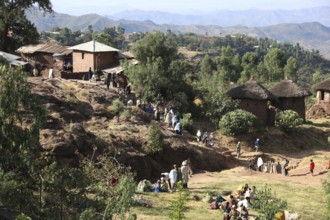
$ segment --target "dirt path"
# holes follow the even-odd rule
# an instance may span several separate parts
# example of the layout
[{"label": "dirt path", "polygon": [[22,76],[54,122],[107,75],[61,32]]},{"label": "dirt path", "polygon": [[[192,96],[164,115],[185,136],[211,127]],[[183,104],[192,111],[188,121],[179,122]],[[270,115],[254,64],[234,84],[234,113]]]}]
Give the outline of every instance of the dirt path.
[{"label": "dirt path", "polygon": [[[237,180],[237,176],[238,177],[245,180],[251,177],[260,177],[265,179],[269,179],[270,181],[275,180],[283,182],[289,182],[306,185],[306,186],[317,187],[322,185],[321,180],[327,178],[327,174],[330,170],[326,170],[325,167],[327,162],[324,158],[330,158],[330,152],[326,151],[321,151],[314,153],[313,158],[316,158],[315,162],[316,164],[313,177],[309,172],[309,161],[311,157],[309,153],[304,153],[305,157],[300,160],[300,163],[297,168],[290,171],[288,176],[284,176],[284,174],[267,173],[250,170],[242,166],[239,166],[235,168],[221,172],[217,172],[213,173],[209,172],[203,172],[194,174],[190,181],[189,186],[194,189],[200,189],[206,185],[210,185],[220,183],[226,181]],[[246,160],[246,157],[241,159],[242,161]],[[272,156],[271,154],[266,156]]]}]

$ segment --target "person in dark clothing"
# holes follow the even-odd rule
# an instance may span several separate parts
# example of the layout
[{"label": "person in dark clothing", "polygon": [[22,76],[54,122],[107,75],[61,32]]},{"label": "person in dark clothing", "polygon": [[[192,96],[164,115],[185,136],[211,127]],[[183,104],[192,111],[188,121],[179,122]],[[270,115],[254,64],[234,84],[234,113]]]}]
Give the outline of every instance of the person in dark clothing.
[{"label": "person in dark clothing", "polygon": [[107,76],[105,80],[105,84],[107,87],[107,89],[109,89],[111,78],[111,74],[107,74]]},{"label": "person in dark clothing", "polygon": [[283,164],[284,175],[287,176],[288,174],[288,168],[289,162],[286,158],[284,165]]},{"label": "person in dark clothing", "polygon": [[92,78],[93,74],[92,69],[91,71],[91,67],[90,66],[88,73],[88,80],[90,80]]},{"label": "person in dark clothing", "polygon": [[113,74],[112,79],[112,86],[115,88],[117,88],[117,83],[116,74]]}]

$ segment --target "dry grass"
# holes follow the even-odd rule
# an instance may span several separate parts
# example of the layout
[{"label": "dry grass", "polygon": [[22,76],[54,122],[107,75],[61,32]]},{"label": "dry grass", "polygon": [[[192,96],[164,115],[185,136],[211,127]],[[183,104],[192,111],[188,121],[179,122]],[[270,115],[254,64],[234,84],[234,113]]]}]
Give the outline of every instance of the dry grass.
[{"label": "dry grass", "polygon": [[[192,187],[196,186],[196,188],[191,189],[192,195],[197,195],[202,198],[207,192],[211,192],[215,195],[221,194],[224,191],[229,191],[236,192],[243,184],[248,183],[250,186],[255,185],[257,189],[266,185],[270,186],[277,197],[287,200],[288,204],[288,210],[299,213],[301,220],[307,220],[314,219],[315,213],[318,213],[318,219],[325,219],[326,208],[325,199],[323,196],[322,188],[318,186],[313,187],[304,185],[304,183],[297,183],[285,182],[257,176],[243,176],[237,177],[237,169],[235,169],[212,174],[215,178],[209,184],[197,183],[201,180],[197,180],[196,184],[192,184]],[[177,194],[163,193],[149,193],[144,193],[144,198],[153,202],[153,208],[138,207],[134,207],[132,211],[137,214],[138,219],[156,219],[154,220],[168,219],[170,208],[170,202],[176,198]],[[199,219],[203,220],[222,219],[223,216],[221,211],[217,210],[212,210],[209,208],[209,204],[202,201],[196,201],[190,200],[187,204],[187,208],[185,213],[186,219]],[[255,211],[251,210],[249,214],[256,215]],[[200,188],[197,187],[204,185]]]}]

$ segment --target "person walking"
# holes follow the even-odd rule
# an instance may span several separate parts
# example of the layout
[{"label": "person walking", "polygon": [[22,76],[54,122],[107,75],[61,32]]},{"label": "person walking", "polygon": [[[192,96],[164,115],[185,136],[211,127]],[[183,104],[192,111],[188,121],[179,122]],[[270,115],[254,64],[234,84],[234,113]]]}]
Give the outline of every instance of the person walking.
[{"label": "person walking", "polygon": [[170,171],[169,176],[171,188],[172,192],[175,192],[176,190],[176,185],[178,178],[178,171],[176,166],[174,163],[173,167],[174,168]]},{"label": "person walking", "polygon": [[180,169],[181,169],[182,178],[183,188],[186,189],[188,188],[189,174],[189,172],[188,161],[186,160],[182,162],[182,165]]},{"label": "person walking", "polygon": [[315,164],[312,159],[311,161],[310,159],[310,172],[312,175],[313,177],[314,167],[315,169]]},{"label": "person walking", "polygon": [[107,88],[107,90],[109,90],[111,79],[111,74],[107,74],[107,76],[104,83],[105,83],[105,84]]},{"label": "person walking", "polygon": [[258,157],[257,162],[258,171],[261,172],[262,172],[263,161],[261,157]]},{"label": "person walking", "polygon": [[283,164],[284,175],[287,176],[288,174],[289,166],[289,162],[286,158],[284,165]]},{"label": "person walking", "polygon": [[238,141],[236,148],[237,159],[238,157],[239,159],[241,148],[240,141]]},{"label": "person walking", "polygon": [[258,137],[255,142],[255,146],[256,152],[258,152],[260,148],[260,141]]},{"label": "person walking", "polygon": [[202,138],[202,134],[201,130],[198,130],[196,135],[197,137],[197,141],[200,142]]}]

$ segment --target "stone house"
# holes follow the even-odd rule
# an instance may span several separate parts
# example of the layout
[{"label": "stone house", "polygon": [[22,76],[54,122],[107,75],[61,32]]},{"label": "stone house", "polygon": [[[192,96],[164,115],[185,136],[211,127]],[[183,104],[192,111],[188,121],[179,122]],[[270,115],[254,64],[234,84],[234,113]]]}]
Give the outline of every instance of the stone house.
[{"label": "stone house", "polygon": [[275,105],[278,108],[283,111],[284,110],[292,110],[298,113],[301,118],[305,120],[306,118],[306,113],[305,115],[306,110],[305,105],[305,97],[310,96],[311,92],[299,86],[291,80],[286,79],[277,83],[272,87],[269,90],[273,95],[277,97],[278,101]]},{"label": "stone house", "polygon": [[316,90],[316,103],[315,103],[319,110],[320,109],[321,111],[321,108],[326,115],[330,115],[330,78],[329,78],[316,84],[312,86],[312,88],[315,92]]},{"label": "stone house", "polygon": [[73,51],[72,55],[72,59],[73,73],[80,73],[84,72],[84,73],[88,72],[90,67],[93,71],[106,69],[115,66],[119,65],[119,54],[120,50],[98,42],[93,40],[88,42],[74,46],[69,48]]},{"label": "stone house", "polygon": [[239,100],[238,108],[248,111],[255,115],[259,120],[263,124],[270,125],[274,125],[275,116],[274,109],[270,107],[272,102],[276,101],[276,97],[270,92],[260,84],[253,80],[250,80],[242,85],[237,86],[229,90],[227,93],[231,98],[235,100]]},{"label": "stone house", "polygon": [[316,100],[317,104],[321,104],[322,103],[330,106],[330,78],[327,79],[318,83],[314,85],[313,85],[312,89],[316,91]]}]

